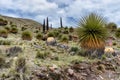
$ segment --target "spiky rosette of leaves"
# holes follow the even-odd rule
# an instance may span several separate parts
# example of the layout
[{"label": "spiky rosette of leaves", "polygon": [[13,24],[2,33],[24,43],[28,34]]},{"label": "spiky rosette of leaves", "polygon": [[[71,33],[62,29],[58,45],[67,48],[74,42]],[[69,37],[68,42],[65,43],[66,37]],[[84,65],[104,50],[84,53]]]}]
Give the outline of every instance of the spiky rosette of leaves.
[{"label": "spiky rosette of leaves", "polygon": [[105,18],[100,15],[99,15],[95,13],[92,13],[88,15],[81,18],[79,22],[79,27],[78,32],[79,40],[80,38],[81,47],[85,49],[99,49],[104,47],[105,45],[105,40],[107,36],[107,30],[105,28],[106,21]]}]

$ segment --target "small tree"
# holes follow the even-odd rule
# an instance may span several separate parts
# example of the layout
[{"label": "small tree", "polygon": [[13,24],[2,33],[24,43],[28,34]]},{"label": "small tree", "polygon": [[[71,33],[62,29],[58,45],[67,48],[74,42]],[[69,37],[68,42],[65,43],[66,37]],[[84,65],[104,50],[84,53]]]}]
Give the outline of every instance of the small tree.
[{"label": "small tree", "polygon": [[46,29],[48,32],[49,28],[49,21],[47,16],[46,23]]},{"label": "small tree", "polygon": [[62,17],[60,17],[60,24],[61,28],[63,28]]},{"label": "small tree", "polygon": [[44,18],[43,25],[43,33],[45,33],[45,20]]}]

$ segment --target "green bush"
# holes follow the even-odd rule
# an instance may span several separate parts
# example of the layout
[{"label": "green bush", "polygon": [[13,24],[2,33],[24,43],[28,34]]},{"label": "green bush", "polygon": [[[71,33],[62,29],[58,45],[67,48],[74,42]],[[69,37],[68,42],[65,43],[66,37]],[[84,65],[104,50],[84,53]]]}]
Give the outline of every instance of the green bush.
[{"label": "green bush", "polygon": [[0,56],[0,67],[4,67],[5,65],[5,57],[1,55]]},{"label": "green bush", "polygon": [[105,66],[102,64],[101,64],[97,66],[97,69],[101,71],[105,71]]},{"label": "green bush", "polygon": [[17,25],[11,24],[11,27],[17,27]]},{"label": "green bush", "polygon": [[54,30],[53,33],[54,33],[54,37],[58,37],[59,33],[59,31],[58,30]]},{"label": "green bush", "polygon": [[22,34],[22,39],[25,40],[32,40],[32,33],[29,31],[24,31]]},{"label": "green bush", "polygon": [[61,39],[62,35],[61,33],[58,35],[58,39]]},{"label": "green bush", "polygon": [[35,30],[34,33],[36,33],[41,32],[39,30]]},{"label": "green bush", "polygon": [[104,60],[106,60],[107,56],[105,55],[106,54],[102,55],[101,59]]},{"label": "green bush", "polygon": [[54,37],[54,32],[52,31],[50,32],[48,32],[47,36],[50,37]]},{"label": "green bush", "polygon": [[72,32],[70,33],[74,32],[74,28],[72,27],[70,27],[69,30],[69,32]]},{"label": "green bush", "polygon": [[77,47],[71,47],[70,51],[73,52],[77,53],[79,50],[79,48]]},{"label": "green bush", "polygon": [[10,45],[11,43],[11,41],[5,40],[0,40],[0,45]]},{"label": "green bush", "polygon": [[61,42],[68,42],[69,40],[68,36],[66,35],[62,35],[61,40]]},{"label": "green bush", "polygon": [[44,59],[50,55],[50,52],[44,51],[46,52],[43,52],[37,51],[36,58],[39,58]]},{"label": "green bush", "polygon": [[4,26],[8,24],[8,21],[6,20],[0,19],[0,25]]},{"label": "green bush", "polygon": [[1,29],[0,32],[0,37],[2,37],[7,38],[8,34],[7,30],[5,29]]},{"label": "green bush", "polygon": [[50,59],[57,61],[59,61],[59,57],[58,56],[54,56]]},{"label": "green bush", "polygon": [[27,28],[26,27],[22,27],[21,30],[21,31],[25,31]]},{"label": "green bush", "polygon": [[25,72],[26,66],[26,61],[24,57],[18,57],[17,61],[15,63],[15,69],[18,73],[19,72],[22,70],[22,72]]},{"label": "green bush", "polygon": [[7,26],[5,28],[9,33],[11,29],[11,28]]},{"label": "green bush", "polygon": [[67,29],[63,30],[64,35],[65,34],[68,34],[69,33],[68,29]]},{"label": "green bush", "polygon": [[80,49],[78,53],[78,55],[86,57],[84,56],[87,56],[86,50],[82,49]]},{"label": "green bush", "polygon": [[11,33],[12,33],[16,34],[18,31],[17,27],[12,27],[11,29]]},{"label": "green bush", "polygon": [[66,27],[64,27],[65,30],[69,30],[68,29],[67,25]]},{"label": "green bush", "polygon": [[116,43],[115,41],[113,44],[114,46],[118,44]]},{"label": "green bush", "polygon": [[40,40],[44,37],[43,36],[42,33],[38,33],[36,36],[37,39]]},{"label": "green bush", "polygon": [[0,20],[0,21],[4,21],[1,17]]}]

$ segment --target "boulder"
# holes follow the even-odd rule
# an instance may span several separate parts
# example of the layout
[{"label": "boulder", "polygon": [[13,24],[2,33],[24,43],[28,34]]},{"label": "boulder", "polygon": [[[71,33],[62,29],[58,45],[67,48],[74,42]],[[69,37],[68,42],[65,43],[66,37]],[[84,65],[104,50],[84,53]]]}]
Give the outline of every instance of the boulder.
[{"label": "boulder", "polygon": [[48,45],[52,45],[52,46],[56,45],[56,41],[54,37],[48,37],[46,43]]},{"label": "boulder", "polygon": [[111,47],[106,47],[104,51],[106,52],[104,53],[114,53],[115,52],[113,48]]}]

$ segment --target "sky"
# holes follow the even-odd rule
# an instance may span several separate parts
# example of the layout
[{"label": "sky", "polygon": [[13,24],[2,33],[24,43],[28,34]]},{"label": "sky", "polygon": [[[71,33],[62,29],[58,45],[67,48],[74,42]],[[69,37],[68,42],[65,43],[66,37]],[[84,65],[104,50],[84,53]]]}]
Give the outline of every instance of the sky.
[{"label": "sky", "polygon": [[63,21],[63,25],[66,26],[71,26],[76,27],[79,20],[81,16],[82,16],[91,12],[96,12],[102,15],[106,18],[108,22],[115,22],[119,27],[120,25],[120,0],[87,0],[0,0],[0,14],[3,15],[14,17],[21,18],[26,18],[35,20],[41,23],[43,23],[43,21],[47,16],[49,19],[49,23],[53,25],[53,27],[60,27],[59,18],[62,17]]}]

